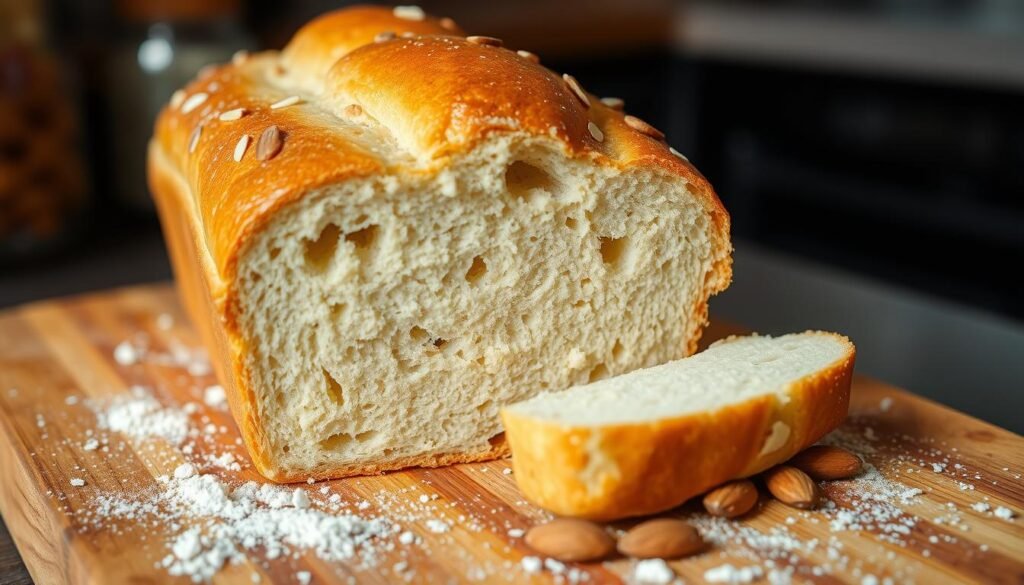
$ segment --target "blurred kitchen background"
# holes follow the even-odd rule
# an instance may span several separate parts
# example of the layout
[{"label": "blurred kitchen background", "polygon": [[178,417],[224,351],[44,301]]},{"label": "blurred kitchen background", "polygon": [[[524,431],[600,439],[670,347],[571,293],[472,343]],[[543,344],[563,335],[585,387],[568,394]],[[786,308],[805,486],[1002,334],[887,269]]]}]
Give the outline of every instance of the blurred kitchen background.
[{"label": "blurred kitchen background", "polygon": [[[1024,3],[1016,0],[739,1],[589,0],[490,2],[448,0],[420,4],[429,12],[452,17],[469,32],[502,37],[510,47],[536,51],[550,68],[573,73],[594,94],[624,97],[628,111],[653,123],[707,175],[732,213],[736,248],[734,285],[712,302],[712,316],[770,334],[813,328],[841,330],[859,344],[858,369],[1021,433],[1024,427],[1024,238]],[[302,23],[342,2],[245,0],[0,0],[0,307],[37,299],[171,277],[144,177],[144,153],[155,113],[175,90],[207,63],[227,60],[236,49],[280,48]]]}]

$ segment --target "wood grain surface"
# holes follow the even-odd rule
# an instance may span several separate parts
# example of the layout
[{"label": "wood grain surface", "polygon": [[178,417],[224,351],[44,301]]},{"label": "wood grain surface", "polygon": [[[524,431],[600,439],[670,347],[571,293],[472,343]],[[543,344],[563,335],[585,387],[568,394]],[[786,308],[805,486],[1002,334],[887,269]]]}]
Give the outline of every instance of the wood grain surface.
[{"label": "wood grain surface", "polygon": [[[172,528],[139,518],[137,527],[84,521],[98,493],[134,493],[154,487],[156,475],[169,473],[168,463],[188,459],[170,444],[150,441],[119,452],[82,451],[80,441],[97,420],[78,400],[108,401],[136,385],[151,387],[162,404],[180,405],[197,400],[197,389],[216,382],[210,373],[187,372],[178,364],[142,362],[123,366],[111,357],[117,343],[143,333],[153,348],[197,348],[198,342],[168,285],[153,285],[33,304],[0,314],[0,509],[27,567],[36,583],[177,583],[156,565],[165,555]],[[915,521],[897,538],[873,526],[835,530],[834,521],[841,510],[855,507],[859,493],[844,481],[826,485],[825,492],[837,507],[829,517],[820,512],[799,512],[764,498],[757,511],[729,525],[736,535],[716,543],[700,556],[670,563],[677,576],[688,583],[703,582],[706,570],[728,563],[738,566],[791,567],[794,582],[905,582],[1024,583],[1024,483],[1024,440],[1019,436],[882,383],[856,377],[850,418],[840,433],[866,446],[862,453],[888,480],[921,493],[900,506],[899,513]],[[527,575],[520,560],[533,553],[508,529],[526,529],[548,516],[522,499],[503,461],[327,482],[318,486],[349,500],[386,492],[397,506],[426,494],[451,523],[451,531],[438,535],[411,521],[420,542],[412,547],[395,546],[375,566],[324,562],[313,554],[271,560],[249,551],[246,562],[224,568],[213,580],[220,584],[249,583],[295,583],[297,571],[310,571],[313,583],[374,582],[565,582],[569,576],[547,570]],[[635,561],[620,558],[601,564],[575,565],[588,583],[612,583],[634,580]],[[781,557],[758,539],[783,531],[805,545]],[[230,419],[224,412],[196,412],[229,429],[215,439],[226,449],[237,449]],[[224,481],[260,480],[250,465],[240,471],[219,473]],[[1018,516],[1009,520],[997,518],[990,511],[1002,505]],[[708,341],[736,331],[722,326],[710,328]],[[693,518],[697,507],[689,504],[669,514]],[[404,579],[392,569],[399,560],[410,565]],[[84,478],[86,486],[71,487],[70,478]],[[990,510],[975,509],[982,501]]]}]

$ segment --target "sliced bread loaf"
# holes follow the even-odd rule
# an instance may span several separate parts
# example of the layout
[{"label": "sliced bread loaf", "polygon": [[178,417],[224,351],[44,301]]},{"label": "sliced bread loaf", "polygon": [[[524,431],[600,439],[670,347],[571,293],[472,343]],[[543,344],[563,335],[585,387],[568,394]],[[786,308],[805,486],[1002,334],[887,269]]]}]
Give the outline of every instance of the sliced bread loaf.
[{"label": "sliced bread loaf", "polygon": [[290,481],[371,473],[405,467],[481,460],[505,454],[498,408],[548,389],[555,390],[692,354],[706,320],[707,299],[730,282],[729,218],[708,182],[651,127],[583,91],[574,78],[553,73],[530,55],[461,35],[449,21],[371,5],[330,12],[302,28],[283,51],[251,55],[209,70],[183,89],[160,116],[150,150],[149,174],[184,303],[204,338],[255,466],[271,480]]},{"label": "sliced bread loaf", "polygon": [[837,426],[846,416],[855,349],[847,338],[833,333],[809,332],[773,338],[758,336],[726,339],[695,356],[557,392],[545,393],[503,409],[502,415],[518,485],[529,500],[557,514],[603,520],[648,514],[671,508],[727,480],[751,475],[786,460]]}]

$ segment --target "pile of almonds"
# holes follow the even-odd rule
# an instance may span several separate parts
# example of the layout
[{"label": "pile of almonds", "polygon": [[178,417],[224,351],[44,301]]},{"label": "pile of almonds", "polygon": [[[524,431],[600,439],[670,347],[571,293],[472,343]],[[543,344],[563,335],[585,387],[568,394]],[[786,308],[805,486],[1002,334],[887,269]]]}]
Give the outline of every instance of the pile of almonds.
[{"label": "pile of almonds", "polygon": [[[591,521],[568,518],[560,518],[530,529],[525,536],[526,544],[540,554],[565,562],[586,562],[604,560],[617,550],[623,556],[639,559],[677,559],[701,552],[706,545],[696,528],[683,520],[664,518],[648,520],[634,526],[617,541],[607,529]],[[801,452],[784,464],[771,468],[762,474],[763,483],[771,495],[786,505],[805,510],[818,507],[823,492],[816,481],[845,479],[858,474],[863,467],[859,456],[839,447],[816,445]],[[760,496],[754,481],[741,479],[726,483],[708,492],[702,500],[708,514],[728,518],[740,517],[754,508]]]}]

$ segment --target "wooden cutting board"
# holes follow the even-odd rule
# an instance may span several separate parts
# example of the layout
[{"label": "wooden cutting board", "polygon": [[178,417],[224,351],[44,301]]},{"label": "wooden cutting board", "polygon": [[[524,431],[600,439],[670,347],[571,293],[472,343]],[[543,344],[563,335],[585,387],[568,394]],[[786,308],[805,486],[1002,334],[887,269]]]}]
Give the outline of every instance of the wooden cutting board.
[{"label": "wooden cutting board", "polygon": [[[195,350],[198,343],[168,285],[124,289],[65,300],[47,301],[0,313],[0,462],[5,477],[0,480],[0,510],[34,579],[39,583],[158,583],[174,581],[157,564],[167,553],[168,528],[139,518],[137,527],[85,521],[98,493],[131,493],[153,488],[155,475],[165,472],[169,444],[138,443],[123,451],[83,451],[80,440],[97,422],[82,401],[103,401],[124,393],[133,385],[153,386],[160,401],[175,406],[198,400],[197,390],[216,382],[209,373],[183,370],[181,364],[153,361],[121,366],[111,355],[119,342],[144,333],[153,349]],[[916,520],[898,539],[875,525],[834,531],[838,512],[797,512],[765,497],[759,510],[729,527],[732,532],[700,556],[670,564],[687,583],[701,582],[706,570],[726,564],[763,567],[793,567],[795,582],[884,582],[987,582],[1024,583],[1024,441],[1021,437],[877,381],[856,378],[850,419],[841,431],[865,444],[866,460],[905,488],[924,490],[899,508],[900,515]],[[521,559],[531,552],[509,529],[524,529],[547,516],[522,500],[504,461],[328,482],[327,489],[349,499],[382,492],[413,507],[423,495],[452,523],[452,530],[437,535],[414,521],[409,524],[421,540],[410,547],[395,546],[376,566],[324,562],[312,554],[270,561],[252,552],[245,563],[227,567],[213,579],[217,584],[252,583],[254,574],[264,583],[294,583],[298,571],[309,571],[314,583],[399,581],[393,563],[408,562],[405,578],[413,582],[554,582],[567,579],[548,570],[530,575],[522,570]],[[630,581],[635,563],[621,558],[602,564],[580,565],[590,583]],[[226,413],[200,411],[193,414],[228,428],[217,440],[236,450],[234,430]],[[854,506],[859,496],[842,481],[825,487],[840,510]],[[781,532],[804,543],[798,551],[780,555],[770,536]],[[260,479],[249,466],[238,472],[220,472],[225,481]],[[1018,516],[1010,521],[995,517],[991,511],[1003,505]],[[697,507],[690,504],[672,513],[693,518]],[[711,339],[732,332],[720,327],[708,332]],[[71,487],[70,478],[84,478],[86,486]],[[171,453],[172,459],[184,460],[185,454]]]}]

